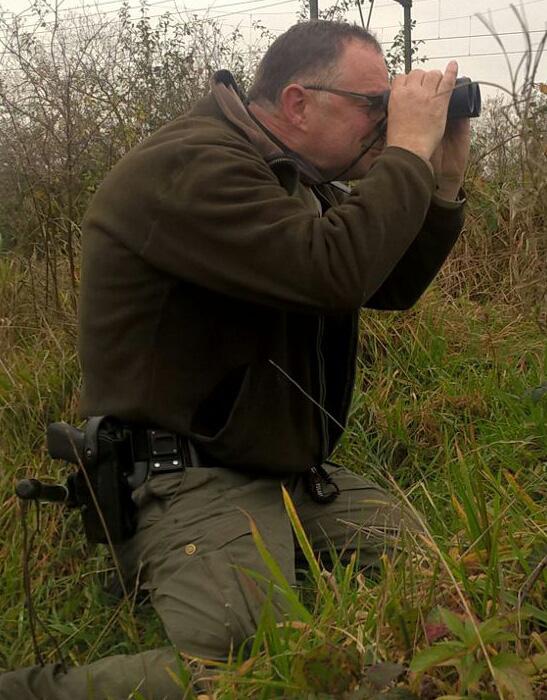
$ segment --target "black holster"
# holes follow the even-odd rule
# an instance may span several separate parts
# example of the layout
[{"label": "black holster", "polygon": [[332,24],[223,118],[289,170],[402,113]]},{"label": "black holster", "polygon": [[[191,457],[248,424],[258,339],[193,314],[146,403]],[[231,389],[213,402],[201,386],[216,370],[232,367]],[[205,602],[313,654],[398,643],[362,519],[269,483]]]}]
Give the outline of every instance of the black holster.
[{"label": "black holster", "polygon": [[80,508],[86,538],[90,543],[117,544],[133,536],[136,526],[136,508],[131,498],[131,489],[127,480],[133,469],[133,462],[130,436],[116,420],[110,417],[93,417],[88,420],[84,430],[80,430],[66,423],[54,423],[48,426],[47,443],[50,456],[55,459],[62,459],[76,465],[79,469],[68,477],[66,506]]}]

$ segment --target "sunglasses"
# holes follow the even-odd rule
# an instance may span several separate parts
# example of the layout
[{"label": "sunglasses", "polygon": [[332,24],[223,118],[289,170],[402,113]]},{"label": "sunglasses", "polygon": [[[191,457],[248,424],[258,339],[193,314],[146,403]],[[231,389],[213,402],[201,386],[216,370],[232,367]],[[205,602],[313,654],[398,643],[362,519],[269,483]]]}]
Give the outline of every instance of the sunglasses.
[{"label": "sunglasses", "polygon": [[373,95],[369,95],[362,93],[333,88],[325,87],[317,85],[303,85],[302,87],[305,89],[325,92],[341,96],[349,97],[360,100],[366,104],[372,113],[386,112],[387,102],[385,98],[385,93]]}]

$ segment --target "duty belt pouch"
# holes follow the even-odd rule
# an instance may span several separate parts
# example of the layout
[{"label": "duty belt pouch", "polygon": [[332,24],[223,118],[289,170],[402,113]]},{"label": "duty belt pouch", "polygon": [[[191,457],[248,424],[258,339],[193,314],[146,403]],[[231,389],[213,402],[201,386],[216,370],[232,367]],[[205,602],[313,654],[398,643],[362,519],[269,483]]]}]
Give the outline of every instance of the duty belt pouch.
[{"label": "duty belt pouch", "polygon": [[134,534],[136,526],[136,508],[131,498],[131,491],[127,479],[133,465],[129,438],[118,422],[109,417],[94,417],[89,419],[85,427],[81,463],[76,473],[69,477],[76,501],[80,508],[85,534],[90,543],[116,544],[123,542]]}]

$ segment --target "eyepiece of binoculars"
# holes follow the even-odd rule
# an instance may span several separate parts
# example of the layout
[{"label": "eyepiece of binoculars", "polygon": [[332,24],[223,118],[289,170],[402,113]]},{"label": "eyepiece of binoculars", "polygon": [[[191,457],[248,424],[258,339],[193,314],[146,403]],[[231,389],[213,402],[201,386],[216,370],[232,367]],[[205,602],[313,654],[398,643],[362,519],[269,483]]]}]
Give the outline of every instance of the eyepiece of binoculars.
[{"label": "eyepiece of binoculars", "polygon": [[[474,118],[479,116],[481,112],[481,95],[479,85],[467,77],[462,77],[457,79],[449,104],[447,119],[466,118]],[[384,92],[384,103],[386,110],[389,102],[390,91]]]}]

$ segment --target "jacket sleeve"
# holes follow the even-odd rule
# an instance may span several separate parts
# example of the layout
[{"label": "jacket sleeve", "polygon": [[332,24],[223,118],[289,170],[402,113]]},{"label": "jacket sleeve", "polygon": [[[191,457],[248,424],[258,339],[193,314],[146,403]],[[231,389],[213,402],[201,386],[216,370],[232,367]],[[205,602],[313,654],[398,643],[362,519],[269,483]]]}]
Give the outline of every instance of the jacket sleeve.
[{"label": "jacket sleeve", "polygon": [[[403,256],[379,288],[363,305],[369,308],[384,310],[402,310],[410,308],[424,292],[436,275],[458,238],[464,223],[464,202],[446,202],[434,196],[422,228]],[[464,200],[464,194],[460,190],[460,200]]]},{"label": "jacket sleeve", "polygon": [[[167,143],[162,155],[162,144],[151,143],[120,167],[113,181],[106,182],[89,217],[89,223],[106,229],[158,269],[189,282],[243,300],[293,310],[332,312],[355,310],[376,294],[420,233],[429,210],[434,186],[432,173],[423,160],[406,150],[392,147],[386,149],[348,200],[319,217],[307,208],[299,197],[288,195],[266,163],[249,143],[230,134],[211,144],[209,139],[199,142]],[[111,219],[102,218],[105,211]]]}]

